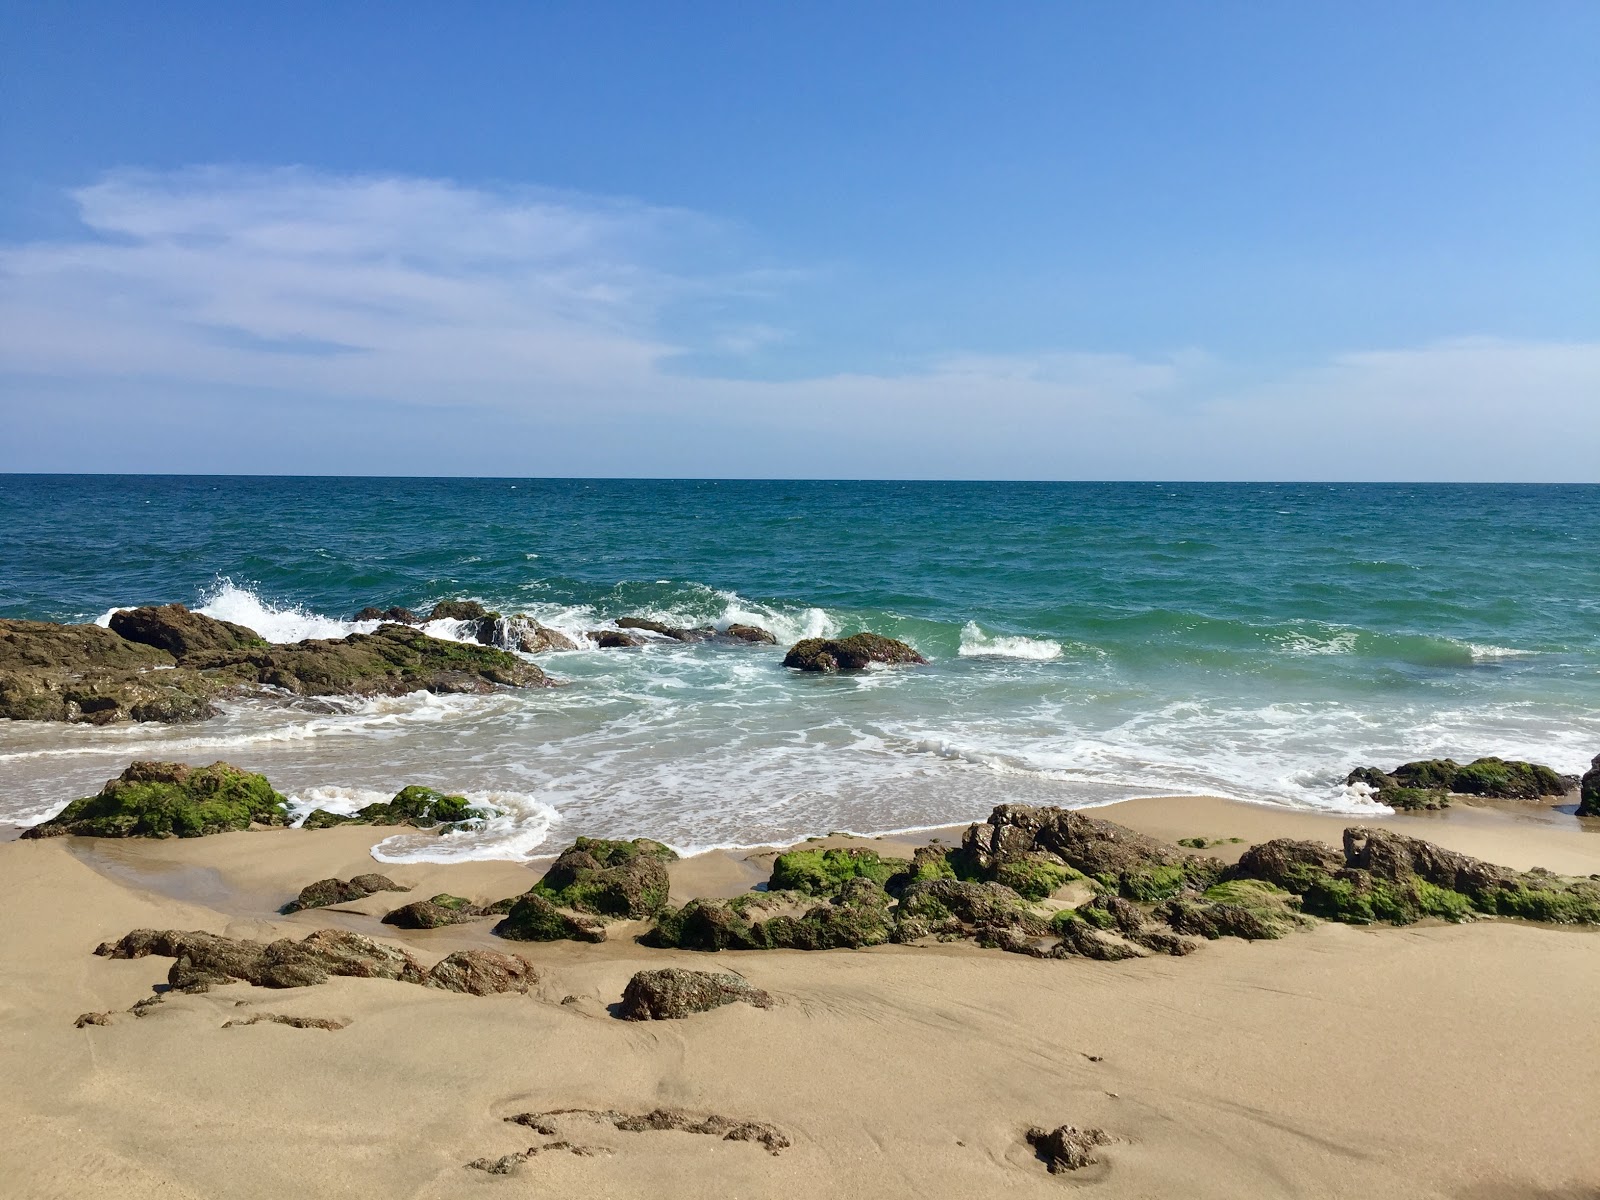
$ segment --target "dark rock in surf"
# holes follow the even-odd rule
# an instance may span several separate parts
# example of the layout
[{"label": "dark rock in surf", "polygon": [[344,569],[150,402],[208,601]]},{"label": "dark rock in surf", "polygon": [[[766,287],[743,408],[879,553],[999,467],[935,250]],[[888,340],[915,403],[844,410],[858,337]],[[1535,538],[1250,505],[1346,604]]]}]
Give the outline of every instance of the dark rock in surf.
[{"label": "dark rock in surf", "polygon": [[1489,798],[1531,800],[1563,796],[1569,789],[1569,781],[1548,767],[1538,764],[1489,756],[1462,765],[1448,758],[1404,763],[1388,773],[1373,767],[1358,767],[1347,776],[1346,785],[1363,784],[1374,790],[1376,800],[1402,810],[1447,807],[1447,794],[1484,796]]},{"label": "dark rock in surf", "polygon": [[645,639],[624,631],[603,629],[589,631],[585,634],[597,647],[603,649],[640,647],[646,644]]},{"label": "dark rock in surf", "polygon": [[396,605],[386,609],[380,609],[374,606],[368,606],[355,614],[353,620],[360,622],[375,621],[411,625],[420,624],[422,619],[410,610]]},{"label": "dark rock in surf", "polygon": [[778,640],[773,633],[761,627],[734,622],[721,632],[722,637],[746,643],[776,645]]},{"label": "dark rock in surf", "polygon": [[428,621],[440,620],[475,621],[485,616],[487,611],[480,602],[469,600],[450,600],[437,603],[427,616]]},{"label": "dark rock in surf", "polygon": [[1596,755],[1592,762],[1590,770],[1581,777],[1580,786],[1580,797],[1577,814],[1581,816],[1600,816],[1600,755]]},{"label": "dark rock in surf", "polygon": [[832,673],[844,670],[861,670],[873,663],[894,665],[903,664],[924,664],[928,661],[907,643],[870,633],[859,633],[843,639],[806,638],[791,647],[784,660],[784,667],[811,672]]}]

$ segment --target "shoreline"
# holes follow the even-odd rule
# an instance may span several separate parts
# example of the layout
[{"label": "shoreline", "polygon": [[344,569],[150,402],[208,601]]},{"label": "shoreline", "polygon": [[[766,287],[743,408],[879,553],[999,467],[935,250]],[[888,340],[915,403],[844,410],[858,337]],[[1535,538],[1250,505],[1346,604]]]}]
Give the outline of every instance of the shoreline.
[{"label": "shoreline", "polygon": [[[187,839],[54,839],[0,844],[0,877],[21,920],[0,924],[0,1071],[17,1083],[0,1107],[14,1133],[0,1160],[25,1194],[78,1196],[485,1195],[536,1192],[631,1197],[727,1195],[1058,1196],[1066,1185],[1108,1197],[1432,1197],[1465,1200],[1588,1196],[1600,1177],[1600,1056],[1582,1053],[1600,980],[1600,932],[1493,919],[1458,926],[1430,920],[1402,928],[1321,924],[1272,942],[1212,941],[1185,958],[1041,961],[958,942],[819,951],[661,951],[633,942],[646,923],[620,924],[605,944],[505,942],[483,921],[412,932],[378,924],[377,916],[407,899],[386,894],[282,917],[273,910],[310,880],[373,870],[369,849],[391,830],[359,825],[314,831],[259,830]],[[511,950],[534,963],[540,982],[527,996],[467,997],[385,980],[336,978],[320,986],[271,991],[242,983],[169,999],[148,1016],[75,1030],[77,1012],[126,1009],[166,976],[167,959],[96,959],[92,947],[141,926],[197,929],[263,940],[337,927],[407,949],[427,965],[461,948]],[[463,1164],[521,1151],[537,1139],[502,1118],[531,1109],[574,1108],[643,1112],[662,1105],[777,1125],[794,1144],[780,1155],[690,1134],[562,1130],[597,1146],[595,1157],[541,1153],[502,1182]],[[1551,819],[1462,805],[1374,822],[1511,866],[1600,874],[1600,839]],[[1205,797],[1163,797],[1095,807],[1091,814],[1157,837],[1318,837],[1335,842],[1352,819]],[[610,1012],[633,971],[664,966],[738,973],[776,998],[766,1012],[738,1004],[681,1020],[634,1025]],[[480,861],[383,866],[414,898],[445,890],[481,901],[525,891],[544,864]],[[765,879],[781,846],[709,852],[671,863],[672,899],[737,895]],[[1028,1126],[1102,1126],[1113,1140],[1096,1167],[1051,1177],[1022,1138]],[[959,825],[912,836],[812,839],[797,846],[866,845],[890,854],[961,835]],[[343,1029],[221,1028],[241,1012],[346,1020]],[[1235,857],[1244,844],[1222,843],[1206,853]]]}]

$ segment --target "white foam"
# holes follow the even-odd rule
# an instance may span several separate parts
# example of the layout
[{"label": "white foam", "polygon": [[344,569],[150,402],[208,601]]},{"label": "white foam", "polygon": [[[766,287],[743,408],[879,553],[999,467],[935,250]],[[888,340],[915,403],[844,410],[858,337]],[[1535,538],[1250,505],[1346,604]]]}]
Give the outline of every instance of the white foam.
[{"label": "white foam", "polygon": [[307,639],[338,639],[357,631],[371,631],[377,623],[344,621],[318,614],[300,606],[276,606],[266,601],[254,590],[236,585],[230,578],[222,577],[201,596],[201,604],[194,610],[211,617],[245,626],[272,643],[292,643]]},{"label": "white foam", "polygon": [[958,652],[959,657],[998,657],[1038,661],[1047,661],[1059,658],[1063,651],[1059,642],[1048,639],[986,634],[975,621],[969,621],[961,630]]},{"label": "white foam", "polygon": [[[558,816],[556,809],[532,796],[514,791],[491,790],[459,792],[476,808],[491,813],[486,819],[469,821],[442,831],[416,830],[394,835],[374,845],[370,854],[376,861],[392,864],[424,862],[441,863],[500,860],[521,861],[531,857],[545,841]],[[301,790],[287,797],[294,825],[300,825],[312,810],[319,808],[347,816],[367,805],[389,801],[395,793],[371,788],[324,785]]]},{"label": "white foam", "polygon": [[1474,661],[1490,661],[1509,658],[1531,657],[1531,652],[1513,648],[1473,643],[1467,643],[1468,651]]},{"label": "white foam", "polygon": [[1285,653],[1299,657],[1309,657],[1346,654],[1355,651],[1358,636],[1354,630],[1341,630],[1319,634],[1308,632],[1297,632],[1284,635],[1280,640],[1281,647]]}]

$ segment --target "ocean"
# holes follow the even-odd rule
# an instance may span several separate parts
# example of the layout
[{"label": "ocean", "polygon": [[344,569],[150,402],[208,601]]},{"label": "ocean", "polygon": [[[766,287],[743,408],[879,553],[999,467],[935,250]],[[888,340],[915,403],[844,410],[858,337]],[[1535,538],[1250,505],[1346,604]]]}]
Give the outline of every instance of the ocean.
[{"label": "ocean", "polygon": [[[0,821],[32,823],[93,790],[135,758],[231,762],[265,772],[299,809],[355,807],[417,782],[462,792],[496,810],[492,820],[447,836],[402,832],[377,850],[386,861],[521,857],[552,852],[578,834],[656,837],[684,850],[783,842],[836,830],[876,833],[968,822],[1003,801],[1089,806],[1138,795],[1203,793],[1332,812],[1383,812],[1341,781],[1353,765],[1500,753],[1579,773],[1600,749],[1600,486],[690,481],[0,475],[0,616],[104,623],[114,608],[177,600],[280,641],[345,635],[358,608],[399,604],[424,613],[440,598],[472,598],[576,634],[633,614],[680,624],[754,622],[776,633],[780,647],[666,644],[541,655],[540,663],[568,686],[527,692],[304,703],[273,697],[234,702],[202,725],[92,728],[0,721]],[[802,637],[867,629],[911,642],[931,664],[822,678],[783,669],[783,647]]]}]

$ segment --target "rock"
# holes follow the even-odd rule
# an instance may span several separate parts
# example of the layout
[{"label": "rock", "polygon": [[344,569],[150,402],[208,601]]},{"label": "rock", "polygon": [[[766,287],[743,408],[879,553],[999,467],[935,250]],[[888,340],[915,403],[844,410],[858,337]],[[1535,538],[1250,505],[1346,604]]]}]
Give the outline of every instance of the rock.
[{"label": "rock", "polygon": [[677,1019],[735,1002],[743,1002],[759,1008],[769,1008],[772,1002],[768,993],[752,986],[737,975],[669,968],[637,972],[630,980],[623,994],[620,1015],[627,1020]]},{"label": "rock", "polygon": [[303,829],[314,830],[349,824],[387,826],[401,825],[428,828],[482,818],[487,815],[484,811],[473,807],[465,796],[445,793],[422,785],[410,785],[400,790],[390,801],[366,805],[354,814],[340,814],[321,809],[313,810],[301,825]]},{"label": "rock", "polygon": [[792,890],[815,896],[836,896],[850,879],[867,877],[881,885],[910,866],[905,860],[881,858],[874,850],[861,848],[831,848],[819,850],[793,850],[779,855],[775,861],[768,886],[771,891]]},{"label": "rock", "polygon": [[1029,912],[1021,896],[1003,885],[992,882],[974,882],[940,878],[913,883],[904,889],[897,911],[897,919],[902,922],[910,918],[919,918],[927,922],[933,932],[968,934],[978,928],[1015,928],[1030,936],[1044,936],[1050,928],[1043,918]]},{"label": "rock", "polygon": [[1246,849],[1238,861],[1235,871],[1237,877],[1259,879],[1291,892],[1297,892],[1299,884],[1311,875],[1339,870],[1344,864],[1343,855],[1323,843],[1291,839],[1275,839]]},{"label": "rock", "polygon": [[657,915],[666,904],[670,883],[664,863],[678,857],[670,848],[648,839],[620,841],[580,837],[558,857],[532,891],[559,906],[610,917],[639,919]]},{"label": "rock", "polygon": [[98,625],[69,625],[0,619],[0,718],[98,724],[132,721],[188,722],[214,715],[211,698],[217,687],[187,668],[172,669],[177,661],[165,650],[134,642]]},{"label": "rock", "polygon": [[420,624],[422,619],[410,610],[399,606],[393,606],[386,609],[380,609],[374,606],[369,606],[359,610],[352,619],[359,622],[373,621],[412,625]]},{"label": "rock", "polygon": [[790,1139],[774,1126],[760,1122],[740,1120],[716,1114],[697,1116],[679,1109],[659,1108],[638,1115],[618,1111],[569,1108],[539,1113],[523,1113],[503,1118],[507,1122],[531,1128],[546,1136],[555,1134],[555,1120],[582,1117],[609,1123],[622,1132],[678,1131],[716,1137],[726,1141],[753,1142],[775,1155],[792,1146]]},{"label": "rock", "polygon": [[140,761],[132,763],[117,779],[109,781],[98,795],[73,801],[56,816],[22,833],[26,839],[66,834],[102,837],[155,836],[195,836],[249,828],[252,823],[279,826],[289,824],[284,797],[274,791],[265,777],[219,762],[200,769],[183,764]]},{"label": "rock", "polygon": [[[1081,920],[1069,920],[1056,923],[1055,928],[1061,941],[1047,957],[1084,957],[1100,961],[1119,961],[1142,956],[1140,949],[1134,945],[1116,939]],[[1003,949],[1023,948],[1026,953],[1027,947],[1015,947],[1002,944]]]},{"label": "rock", "polygon": [[1056,807],[1000,805],[991,814],[987,822],[970,826],[963,836],[961,856],[970,871],[988,879],[1007,879],[1020,884],[1033,896],[1045,895],[1073,875],[1048,870],[1057,863],[1140,902],[1155,902],[1184,890],[1200,890],[1217,880],[1223,865],[1213,858],[1183,854],[1171,846],[1111,822]]},{"label": "rock", "polygon": [[382,918],[382,923],[408,929],[426,929],[437,928],[489,915],[486,911],[473,905],[464,898],[440,893],[428,900],[414,902],[391,911]]},{"label": "rock", "polygon": [[1074,1171],[1096,1164],[1100,1161],[1093,1153],[1095,1149],[1111,1144],[1112,1138],[1101,1128],[1079,1128],[1069,1125],[1063,1125],[1049,1131],[1038,1128],[1028,1129],[1026,1139],[1052,1174],[1067,1171]]},{"label": "rock", "polygon": [[[1562,796],[1567,790],[1566,780],[1549,767],[1518,760],[1504,760],[1497,757],[1482,757],[1464,766],[1448,758],[1405,763],[1388,773],[1371,767],[1358,767],[1347,776],[1346,784],[1363,783],[1376,790],[1376,799],[1398,809],[1447,807],[1448,800],[1439,801],[1438,793],[1470,794],[1494,798],[1534,800],[1549,796]],[[1404,793],[1397,803],[1389,798],[1393,793]]]},{"label": "rock", "polygon": [[1578,816],[1600,816],[1600,755],[1596,755],[1591,764],[1590,770],[1582,776],[1580,784],[1580,799],[1577,811]]},{"label": "rock", "polygon": [[593,917],[564,912],[543,896],[530,892],[512,901],[505,917],[492,931],[497,935],[511,940],[534,941],[572,940],[597,943],[607,940],[604,924]]},{"label": "rock", "polygon": [[242,626],[190,611],[182,604],[171,604],[117,611],[110,617],[110,630],[129,641],[149,645],[167,651],[180,661],[191,654],[204,651],[225,651],[267,646],[267,641],[254,631]]},{"label": "rock", "polygon": [[810,900],[800,893],[750,893],[731,899],[694,899],[680,909],[662,911],[647,941],[658,946],[710,951],[721,950],[790,949],[817,950],[866,947],[888,942],[895,928],[888,895],[871,879],[858,878],[848,881],[835,900],[794,913],[773,912]]},{"label": "rock", "polygon": [[442,620],[475,621],[485,616],[486,611],[483,605],[476,601],[455,600],[438,602],[427,617],[428,621]]},{"label": "rock", "polygon": [[335,1019],[287,1015],[264,1012],[253,1014],[247,1018],[227,1021],[221,1028],[243,1027],[264,1023],[275,1023],[298,1029],[315,1029],[329,1031],[338,1031],[348,1026],[349,1022]]},{"label": "rock", "polygon": [[777,645],[777,639],[773,633],[761,627],[745,624],[733,623],[720,632],[722,637],[751,644]]},{"label": "rock", "polygon": [[176,959],[167,978],[175,991],[202,992],[213,986],[241,981],[272,989],[316,985],[331,976],[391,979],[420,984],[426,972],[409,953],[348,931],[322,929],[297,942],[287,937],[270,943],[230,938],[199,931],[135,929],[115,943],[102,943],[94,953],[105,957],[131,959],[153,954]]},{"label": "rock", "polygon": [[520,956],[493,950],[473,949],[452,953],[429,970],[423,981],[424,986],[479,996],[506,993],[525,993],[538,982],[539,976],[533,966]]},{"label": "rock", "polygon": [[601,629],[586,632],[586,637],[601,649],[641,647],[646,644],[644,639],[622,631]]},{"label": "rock", "polygon": [[559,631],[544,626],[525,616],[503,617],[497,614],[488,614],[478,620],[475,637],[482,644],[496,646],[502,649],[532,654],[554,651],[569,651],[579,649],[577,643]]},{"label": "rock", "polygon": [[185,661],[221,686],[267,685],[305,696],[346,695],[397,695],[420,690],[442,693],[487,693],[499,686],[524,687],[552,686],[552,681],[535,665],[500,649],[431,637],[421,630],[387,623],[370,634],[354,633],[342,639],[311,640],[247,651],[194,653]]},{"label": "rock", "polygon": [[83,1028],[87,1026],[107,1026],[112,1023],[111,1013],[102,1011],[95,1011],[82,1013],[75,1021],[75,1028]]},{"label": "rock", "polygon": [[302,888],[296,899],[285,905],[281,911],[286,914],[308,909],[356,901],[380,891],[406,892],[411,889],[397,884],[383,875],[370,873],[357,876],[348,881],[330,878],[317,881]]},{"label": "rock", "polygon": [[875,662],[886,664],[924,664],[928,661],[907,643],[870,633],[860,633],[844,639],[813,638],[802,640],[790,648],[782,664],[786,667],[805,671],[831,673],[843,670],[860,670]]}]

